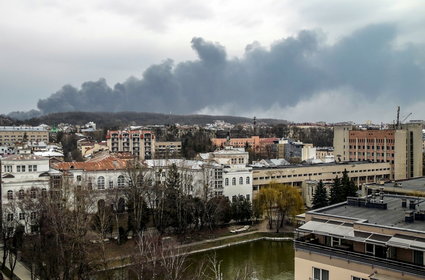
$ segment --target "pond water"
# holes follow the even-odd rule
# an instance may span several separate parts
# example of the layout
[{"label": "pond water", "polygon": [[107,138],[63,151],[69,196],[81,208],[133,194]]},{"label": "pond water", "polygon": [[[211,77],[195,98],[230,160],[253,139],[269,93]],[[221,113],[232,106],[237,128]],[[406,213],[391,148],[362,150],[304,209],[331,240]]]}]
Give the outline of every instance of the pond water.
[{"label": "pond water", "polygon": [[[260,280],[294,280],[294,251],[292,241],[279,241],[259,240],[242,244],[190,255],[187,259],[188,270],[186,271],[189,275],[196,270],[197,266],[201,263],[207,263],[210,256],[215,255],[217,260],[220,264],[223,280],[233,280],[239,271],[247,268],[254,273],[255,279]],[[129,280],[138,279],[126,268],[113,270],[113,279],[118,280]],[[92,276],[92,280],[104,280],[109,279],[100,274]],[[208,275],[213,277],[213,273],[207,271]]]},{"label": "pond water", "polygon": [[[254,271],[256,279],[261,280],[290,280],[294,279],[294,254],[293,243],[290,241],[276,241],[260,240],[215,250],[217,260],[221,260],[221,269],[224,280],[233,279],[238,270],[244,269],[247,266]],[[203,253],[195,254],[190,256],[190,260],[195,264],[208,258],[214,251],[210,251]]]}]

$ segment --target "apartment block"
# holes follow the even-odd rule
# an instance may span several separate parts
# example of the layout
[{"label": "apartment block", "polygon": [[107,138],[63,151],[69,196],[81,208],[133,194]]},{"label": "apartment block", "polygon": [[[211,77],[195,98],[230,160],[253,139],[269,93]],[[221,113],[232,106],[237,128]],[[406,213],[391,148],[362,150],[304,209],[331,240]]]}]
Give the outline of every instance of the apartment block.
[{"label": "apartment block", "polygon": [[122,152],[129,153],[137,157],[141,160],[154,158],[155,150],[155,136],[152,131],[146,130],[120,130],[116,131],[108,131],[106,136],[108,149],[114,153]]},{"label": "apartment block", "polygon": [[393,280],[397,279],[416,280],[425,279],[425,254],[425,201],[424,197],[389,195],[379,192],[364,198],[350,197],[344,202],[305,213],[304,224],[297,229],[294,243],[295,251],[295,280],[307,279],[322,280],[336,279],[341,280]]},{"label": "apartment block", "polygon": [[40,126],[38,127],[16,126],[0,126],[0,146],[11,146],[18,142],[28,142],[26,141],[37,142],[42,141],[46,143],[49,141],[49,131],[45,128]]},{"label": "apartment block", "polygon": [[172,158],[181,157],[182,145],[181,141],[156,141],[155,144],[155,158],[165,159],[166,158]]},{"label": "apartment block", "polygon": [[334,152],[336,161],[359,161],[382,162],[388,162],[391,164],[393,173],[390,179],[399,180],[422,176],[422,123],[409,123],[403,124],[398,128],[390,129],[365,129],[352,126],[336,126],[334,129]]}]

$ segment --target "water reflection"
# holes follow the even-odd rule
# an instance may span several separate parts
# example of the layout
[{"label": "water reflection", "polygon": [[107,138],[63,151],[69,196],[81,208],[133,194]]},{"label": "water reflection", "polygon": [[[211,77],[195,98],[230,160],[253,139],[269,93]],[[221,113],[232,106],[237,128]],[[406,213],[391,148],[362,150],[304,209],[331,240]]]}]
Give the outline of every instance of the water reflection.
[{"label": "water reflection", "polygon": [[[255,273],[255,275],[258,280],[288,280],[294,278],[294,252],[292,242],[283,242],[262,240],[215,250],[217,259],[222,261],[221,264],[221,272],[222,270],[224,280],[233,279],[238,270],[243,269],[247,264]],[[206,260],[211,252],[192,255],[189,261],[193,263],[192,267],[196,265],[203,260]]]}]

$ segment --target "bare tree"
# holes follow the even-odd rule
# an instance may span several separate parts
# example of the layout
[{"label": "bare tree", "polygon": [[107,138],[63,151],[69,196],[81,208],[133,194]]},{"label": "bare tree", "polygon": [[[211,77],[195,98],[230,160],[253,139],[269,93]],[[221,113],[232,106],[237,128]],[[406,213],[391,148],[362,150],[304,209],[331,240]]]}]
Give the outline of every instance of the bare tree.
[{"label": "bare tree", "polygon": [[127,200],[129,218],[132,228],[134,237],[135,235],[143,230],[146,214],[146,203],[145,198],[151,186],[152,182],[149,176],[147,176],[147,169],[140,164],[140,162],[135,159],[133,161],[129,161],[126,169],[125,174],[127,185],[124,190]]}]

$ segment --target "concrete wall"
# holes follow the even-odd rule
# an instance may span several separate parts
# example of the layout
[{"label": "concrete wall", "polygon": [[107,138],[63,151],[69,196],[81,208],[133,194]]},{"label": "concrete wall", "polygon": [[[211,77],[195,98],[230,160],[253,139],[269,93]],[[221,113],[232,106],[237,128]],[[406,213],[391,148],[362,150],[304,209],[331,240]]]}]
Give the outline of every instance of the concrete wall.
[{"label": "concrete wall", "polygon": [[334,129],[334,138],[333,142],[335,159],[337,162],[339,158],[342,161],[347,161],[349,160],[349,156],[348,151],[349,145],[348,140],[349,142],[349,132],[351,128],[352,130],[352,126],[335,126]]}]

